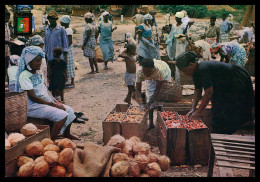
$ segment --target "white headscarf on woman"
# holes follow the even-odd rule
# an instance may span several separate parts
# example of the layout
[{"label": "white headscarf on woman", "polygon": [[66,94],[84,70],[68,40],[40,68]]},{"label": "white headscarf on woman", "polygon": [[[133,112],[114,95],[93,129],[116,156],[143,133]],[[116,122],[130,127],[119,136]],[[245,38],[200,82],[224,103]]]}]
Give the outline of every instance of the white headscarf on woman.
[{"label": "white headscarf on woman", "polygon": [[176,12],[175,17],[179,18],[183,18],[184,17],[184,13],[182,12]]},{"label": "white headscarf on woman", "polygon": [[143,21],[147,24],[148,24],[148,20],[152,20],[153,19],[152,15],[148,14],[147,14],[143,16]]},{"label": "white headscarf on woman", "polygon": [[20,74],[26,69],[26,66],[28,70],[32,70],[32,69],[29,65],[29,64],[33,59],[39,55],[43,58],[45,57],[45,53],[44,52],[40,47],[36,46],[29,46],[25,48],[24,48],[21,55],[20,60],[18,67],[18,71],[16,76],[17,80],[16,89],[18,91],[20,91],[20,87],[19,78]]}]

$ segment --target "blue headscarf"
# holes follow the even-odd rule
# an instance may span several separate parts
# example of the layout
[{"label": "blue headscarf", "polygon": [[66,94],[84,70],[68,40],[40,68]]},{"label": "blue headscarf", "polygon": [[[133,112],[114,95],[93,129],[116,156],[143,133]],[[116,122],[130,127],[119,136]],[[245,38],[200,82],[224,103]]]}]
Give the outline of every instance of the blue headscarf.
[{"label": "blue headscarf", "polygon": [[43,44],[44,44],[44,42],[43,38],[39,35],[34,35],[33,38],[32,36],[28,42],[29,45],[32,46],[37,46]]},{"label": "blue headscarf", "polygon": [[19,81],[19,77],[22,72],[26,69],[26,66],[29,70],[31,69],[29,65],[29,64],[35,57],[39,55],[43,58],[45,57],[45,53],[44,52],[40,47],[36,46],[29,46],[25,48],[24,48],[21,55],[20,60],[18,67],[18,71],[16,76],[17,82],[16,87],[16,91],[21,91],[21,89]]},{"label": "blue headscarf", "polygon": [[60,22],[62,22],[68,24],[72,21],[71,20],[70,16],[66,15],[64,15],[60,18]]}]

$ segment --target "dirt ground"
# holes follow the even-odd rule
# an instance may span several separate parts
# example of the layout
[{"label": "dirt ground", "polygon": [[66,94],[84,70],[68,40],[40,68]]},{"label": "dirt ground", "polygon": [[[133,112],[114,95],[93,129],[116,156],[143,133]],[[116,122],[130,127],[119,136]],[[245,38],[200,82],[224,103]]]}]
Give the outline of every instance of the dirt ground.
[{"label": "dirt ground", "polygon": [[[100,73],[92,75],[87,74],[90,70],[90,66],[87,58],[83,56],[83,51],[81,50],[83,31],[84,31],[85,23],[83,17],[78,17],[72,16],[72,19],[70,27],[76,30],[76,32],[73,36],[74,52],[74,60],[78,63],[75,80],[75,89],[65,89],[65,100],[66,104],[73,108],[75,112],[82,112],[90,119],[84,124],[79,124],[73,123],[71,129],[72,133],[80,136],[81,141],[75,141],[75,143],[81,144],[87,141],[91,141],[98,144],[103,144],[103,139],[102,122],[113,108],[114,108],[116,104],[124,104],[123,101],[127,93],[127,88],[124,82],[125,63],[116,61],[113,63],[109,62],[108,65],[110,69],[108,70],[103,70],[103,63],[98,63]],[[192,166],[188,166],[185,168],[181,168],[177,166],[171,166],[170,170],[163,172],[162,176],[167,177],[207,177],[208,166],[204,166],[196,168]],[[114,18],[114,24],[118,28],[113,32],[114,48],[116,50],[120,48],[125,44],[119,42],[124,42],[124,34],[127,32],[134,34],[134,24],[127,18],[125,23],[120,23],[120,18]],[[156,128],[155,128],[146,133],[145,140],[150,143],[154,152],[159,152],[156,133]],[[37,13],[36,22],[36,30],[41,24],[41,12],[36,10],[33,12]],[[156,19],[160,29],[164,24],[163,15],[156,15]],[[235,172],[240,176],[248,176],[248,172],[243,170]],[[209,19],[194,19],[195,22],[209,22]],[[214,169],[214,174],[217,175],[218,171]],[[138,104],[134,101],[133,101],[133,106]],[[175,18],[171,17],[171,23]],[[156,112],[154,120],[156,123]]]}]

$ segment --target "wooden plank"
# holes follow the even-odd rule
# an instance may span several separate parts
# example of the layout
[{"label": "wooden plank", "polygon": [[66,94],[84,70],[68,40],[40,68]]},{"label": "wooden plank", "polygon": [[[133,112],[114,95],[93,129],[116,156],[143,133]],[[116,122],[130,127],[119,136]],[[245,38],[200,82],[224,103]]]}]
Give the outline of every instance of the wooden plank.
[{"label": "wooden plank", "polygon": [[[219,166],[220,176],[223,177],[234,177],[232,169],[228,168],[226,168]],[[230,163],[226,161],[219,161],[217,160],[217,164],[220,164],[218,163],[225,165],[229,165]],[[224,157],[222,158],[226,158],[228,157]],[[217,154],[216,157],[217,158]]]},{"label": "wooden plank", "polygon": [[237,158],[242,158],[255,159],[255,156],[246,155],[232,154],[226,154],[225,152],[221,152],[215,151],[216,155],[219,156],[225,156]]},{"label": "wooden plank", "polygon": [[217,134],[211,134],[211,136],[212,140],[216,140],[231,141],[240,142],[251,143],[255,143],[255,136],[247,136],[233,135]]},{"label": "wooden plank", "polygon": [[26,146],[31,143],[35,141],[40,141],[45,138],[50,138],[50,129],[48,125],[38,125],[37,127],[38,129],[42,129],[42,131],[32,136],[31,136],[24,140],[20,142],[19,143],[8,150],[5,150],[5,162],[7,162],[11,161],[15,159],[19,156],[23,154]]},{"label": "wooden plank", "polygon": [[237,146],[225,145],[221,144],[217,144],[213,143],[214,147],[222,147],[228,149],[234,149],[242,151],[255,151],[255,148],[241,147]]},{"label": "wooden plank", "polygon": [[253,147],[255,147],[255,145],[254,144],[240,143],[232,142],[220,141],[213,139],[212,138],[212,142],[215,143],[227,144],[237,146]]},{"label": "wooden plank", "polygon": [[236,150],[228,150],[223,148],[215,147],[214,146],[215,151],[220,151],[233,153],[244,154],[255,155],[255,152],[240,151]]},{"label": "wooden plank", "polygon": [[219,167],[232,168],[245,169],[250,170],[254,170],[255,168],[256,167],[244,166],[240,166],[232,164],[227,164],[221,161],[218,161],[217,167],[218,166]]},{"label": "wooden plank", "polygon": [[228,158],[217,156],[216,157],[218,161],[226,161],[238,163],[253,164],[255,164],[255,161],[245,160],[241,160]]}]

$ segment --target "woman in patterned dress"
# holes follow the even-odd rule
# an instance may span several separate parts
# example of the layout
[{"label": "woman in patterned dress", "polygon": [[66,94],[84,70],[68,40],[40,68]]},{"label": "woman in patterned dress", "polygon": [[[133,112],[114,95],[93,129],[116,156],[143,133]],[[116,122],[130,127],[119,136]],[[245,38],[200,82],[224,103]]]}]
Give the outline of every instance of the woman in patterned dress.
[{"label": "woman in patterned dress", "polygon": [[95,56],[96,38],[96,26],[94,22],[95,20],[95,15],[89,12],[84,15],[84,16],[86,24],[85,30],[83,34],[83,42],[82,49],[84,53],[84,56],[89,58],[90,68],[91,66],[91,72],[87,73],[90,74],[95,74],[94,67],[94,65],[96,69],[96,73],[99,73],[98,68],[97,61],[95,60]]},{"label": "woman in patterned dress", "polygon": [[225,61],[226,63],[230,62],[231,64],[235,64],[239,66],[245,67],[246,56],[246,52],[244,47],[236,42],[236,40],[233,41],[220,44],[213,44],[211,50],[210,48],[211,53],[217,54],[218,53],[219,53],[221,57],[220,61],[223,62],[224,58],[226,61]]},{"label": "woman in patterned dress", "polygon": [[67,86],[70,88],[74,88],[75,86],[74,82],[75,74],[75,65],[73,52],[73,48],[72,39],[73,31],[69,26],[71,19],[68,15],[63,15],[60,20],[61,26],[64,26],[68,37],[69,43],[68,53],[67,66],[67,78],[71,80],[71,83]]}]

